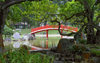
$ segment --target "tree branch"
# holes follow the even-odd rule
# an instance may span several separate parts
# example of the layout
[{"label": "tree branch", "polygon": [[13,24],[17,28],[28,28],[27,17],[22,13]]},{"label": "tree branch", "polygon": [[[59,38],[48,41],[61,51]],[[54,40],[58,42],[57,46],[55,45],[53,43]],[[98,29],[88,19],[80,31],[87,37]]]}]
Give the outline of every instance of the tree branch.
[{"label": "tree branch", "polygon": [[57,22],[57,19],[50,22],[54,22],[58,23],[59,26],[58,30],[60,34],[60,35],[65,36],[70,36],[74,34],[75,34],[74,37],[75,41],[77,38],[77,37],[82,31],[87,24],[82,25],[82,26],[79,31],[75,33],[76,32],[74,32],[67,34],[61,33],[60,28],[61,24],[58,20]]},{"label": "tree branch", "polygon": [[18,4],[22,2],[29,1],[42,1],[40,0],[17,0],[15,1],[15,0],[8,3],[5,4],[2,8],[2,9],[6,9],[11,6],[15,4]]},{"label": "tree branch", "polygon": [[78,16],[76,17],[81,16],[85,16],[85,14],[83,10],[82,12],[76,13],[69,17],[63,14],[48,14],[51,15],[58,15],[65,16],[65,20],[68,20],[75,16]]},{"label": "tree branch", "polygon": [[58,19],[52,21],[50,22],[54,22],[58,23],[59,27],[58,30],[60,34],[60,35],[65,36],[71,36],[72,35],[76,33],[74,32],[67,34],[61,33],[60,29],[61,25],[62,24],[58,21],[56,20]]},{"label": "tree branch", "polygon": [[76,32],[76,35],[75,33],[74,37],[76,41],[78,35],[82,32],[83,28],[88,24],[84,24],[84,26],[83,24],[78,32]]},{"label": "tree branch", "polygon": [[76,17],[81,16],[83,15],[84,17],[84,11],[83,11],[75,14],[74,14],[68,18],[66,17],[68,16],[65,16],[66,20],[68,20],[75,16],[78,16]]},{"label": "tree branch", "polygon": [[81,19],[83,20],[77,20],[72,24],[79,23],[84,23],[85,25],[84,18],[85,20],[85,16]]}]

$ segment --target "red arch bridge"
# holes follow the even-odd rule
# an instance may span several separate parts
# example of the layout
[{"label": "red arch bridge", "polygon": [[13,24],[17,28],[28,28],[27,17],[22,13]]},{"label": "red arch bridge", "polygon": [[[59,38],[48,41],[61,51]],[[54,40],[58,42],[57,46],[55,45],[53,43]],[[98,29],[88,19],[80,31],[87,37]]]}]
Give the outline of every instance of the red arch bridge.
[{"label": "red arch bridge", "polygon": [[[58,30],[58,27],[60,26],[54,25],[45,25],[47,26],[43,26],[31,29],[31,34],[34,34],[39,32],[46,31],[46,37],[48,40],[48,31],[51,30]],[[64,31],[77,32],[78,30],[78,28],[77,27],[73,27],[69,26],[61,25],[60,29],[62,33],[64,29]],[[62,36],[61,35],[61,37],[62,37]]]}]

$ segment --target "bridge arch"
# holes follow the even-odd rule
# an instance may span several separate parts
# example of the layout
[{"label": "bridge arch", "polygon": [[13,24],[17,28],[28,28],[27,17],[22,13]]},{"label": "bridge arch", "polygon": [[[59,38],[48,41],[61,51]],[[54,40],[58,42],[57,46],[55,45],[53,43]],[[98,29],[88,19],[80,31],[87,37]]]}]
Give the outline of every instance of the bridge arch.
[{"label": "bridge arch", "polygon": [[[58,30],[58,27],[60,26],[54,25],[47,25],[45,26],[38,27],[36,28],[32,28],[31,30],[31,34],[34,34],[39,32],[46,31],[46,37],[48,40],[48,31],[51,30]],[[78,28],[77,27],[73,27],[69,26],[61,25],[60,29],[62,33],[64,29],[64,31],[77,32],[78,30]],[[62,39],[62,36],[61,37]]]}]

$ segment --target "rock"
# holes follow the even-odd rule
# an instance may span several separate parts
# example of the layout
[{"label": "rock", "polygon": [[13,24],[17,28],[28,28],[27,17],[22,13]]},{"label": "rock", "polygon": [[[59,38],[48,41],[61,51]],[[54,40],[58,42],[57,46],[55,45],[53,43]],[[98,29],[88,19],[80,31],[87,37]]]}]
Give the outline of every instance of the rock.
[{"label": "rock", "polygon": [[74,43],[74,39],[63,39],[65,38],[61,39],[60,40],[57,47],[57,51],[62,52],[67,51],[69,47],[73,45]]},{"label": "rock", "polygon": [[52,63],[65,63],[62,61],[55,61]]},{"label": "rock", "polygon": [[23,40],[34,40],[35,39],[35,35],[33,34],[27,34],[23,36],[22,39]]},{"label": "rock", "polygon": [[35,34],[31,34],[33,35],[29,34],[28,38],[29,36],[28,40],[34,40],[35,38]]},{"label": "rock", "polygon": [[58,57],[54,59],[58,61],[60,59]]},{"label": "rock", "polygon": [[100,57],[94,57],[93,59],[94,63],[100,63]]}]

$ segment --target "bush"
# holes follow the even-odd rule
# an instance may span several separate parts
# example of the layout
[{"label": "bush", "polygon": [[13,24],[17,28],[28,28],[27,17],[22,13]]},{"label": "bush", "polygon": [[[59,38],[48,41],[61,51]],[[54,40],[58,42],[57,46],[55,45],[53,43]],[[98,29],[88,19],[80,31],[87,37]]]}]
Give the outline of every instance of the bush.
[{"label": "bush", "polygon": [[90,50],[91,53],[97,56],[100,56],[100,49],[98,49],[94,48]]},{"label": "bush", "polygon": [[50,56],[45,55],[41,55],[41,53],[37,53],[31,54],[28,53],[28,50],[23,49],[22,51],[22,47],[21,49],[19,49],[15,51],[9,51],[7,52],[2,55],[0,53],[0,63],[7,63],[5,62],[12,63],[51,63],[49,62],[53,63],[53,57],[51,60]]},{"label": "bush", "polygon": [[12,35],[13,34],[13,30],[7,26],[5,26],[4,29],[3,34],[6,35]]},{"label": "bush", "polygon": [[81,40],[80,38],[79,43],[82,44],[86,44],[87,42],[87,40],[83,39]]}]

